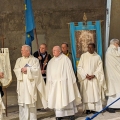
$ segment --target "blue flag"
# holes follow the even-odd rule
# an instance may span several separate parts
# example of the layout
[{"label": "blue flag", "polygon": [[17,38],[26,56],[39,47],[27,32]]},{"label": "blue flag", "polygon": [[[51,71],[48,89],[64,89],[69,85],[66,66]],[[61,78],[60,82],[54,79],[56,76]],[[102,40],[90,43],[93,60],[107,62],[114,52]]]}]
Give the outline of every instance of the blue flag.
[{"label": "blue flag", "polygon": [[26,39],[25,44],[30,46],[31,47],[32,46],[32,42],[34,39],[34,31],[33,31],[35,28],[35,24],[34,17],[33,13],[31,0],[25,0],[25,21],[26,35]]}]

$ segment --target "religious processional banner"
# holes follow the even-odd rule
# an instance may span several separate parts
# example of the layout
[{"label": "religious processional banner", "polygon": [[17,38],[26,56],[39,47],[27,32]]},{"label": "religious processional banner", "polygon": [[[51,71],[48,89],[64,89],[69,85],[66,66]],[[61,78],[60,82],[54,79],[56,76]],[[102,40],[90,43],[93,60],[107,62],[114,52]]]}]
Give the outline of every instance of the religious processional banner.
[{"label": "religious processional banner", "polygon": [[9,49],[7,48],[0,48],[0,72],[3,72],[4,74],[4,78],[1,78],[0,81],[1,82],[3,87],[7,88],[10,84],[12,81],[12,77],[11,68],[9,54]]},{"label": "religious processional banner", "polygon": [[73,67],[76,74],[77,69],[77,65],[80,58],[81,54],[85,53],[87,51],[87,47],[90,42],[91,44],[91,42],[96,44],[96,49],[97,47],[96,51],[101,57],[102,59],[102,44],[101,29],[101,22],[99,21],[95,21],[94,25],[92,21],[87,21],[86,24],[83,22],[78,22],[76,26],[74,22],[71,22],[70,25],[70,31],[71,45],[72,55],[73,63]]}]

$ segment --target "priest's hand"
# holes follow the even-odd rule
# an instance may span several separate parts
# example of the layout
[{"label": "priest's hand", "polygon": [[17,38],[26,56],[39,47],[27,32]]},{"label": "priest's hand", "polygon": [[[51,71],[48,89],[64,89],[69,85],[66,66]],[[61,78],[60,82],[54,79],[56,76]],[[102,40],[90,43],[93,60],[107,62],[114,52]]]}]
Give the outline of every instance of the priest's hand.
[{"label": "priest's hand", "polygon": [[41,70],[41,73],[44,74],[46,73],[46,70]]},{"label": "priest's hand", "polygon": [[42,60],[42,57],[40,56],[37,57],[39,58],[37,59]]},{"label": "priest's hand", "polygon": [[94,75],[89,76],[91,77],[92,80],[95,76],[96,75]]},{"label": "priest's hand", "polygon": [[4,73],[2,72],[0,72],[0,78],[4,78]]},{"label": "priest's hand", "polygon": [[27,74],[27,67],[23,67],[21,70],[22,73]]},{"label": "priest's hand", "polygon": [[92,80],[95,76],[96,75],[91,75],[90,77],[89,75],[89,80]]},{"label": "priest's hand", "polygon": [[89,80],[91,80],[91,78],[87,73],[86,78]]},{"label": "priest's hand", "polygon": [[87,74],[86,78],[89,80],[93,79],[95,76],[96,75],[91,75],[91,76]]}]

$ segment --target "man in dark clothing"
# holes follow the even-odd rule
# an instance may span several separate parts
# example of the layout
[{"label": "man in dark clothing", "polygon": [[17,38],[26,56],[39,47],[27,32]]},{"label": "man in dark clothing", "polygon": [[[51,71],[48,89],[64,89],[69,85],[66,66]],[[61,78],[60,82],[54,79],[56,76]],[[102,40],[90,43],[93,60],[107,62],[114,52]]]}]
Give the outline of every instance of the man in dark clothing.
[{"label": "man in dark clothing", "polygon": [[72,56],[71,52],[69,52],[68,48],[69,50],[68,46],[69,47],[67,42],[65,42],[61,44],[62,53],[69,57],[69,58],[71,61],[72,63]]},{"label": "man in dark clothing", "polygon": [[51,55],[47,53],[47,45],[44,43],[42,43],[39,48],[39,51],[37,51],[32,55],[35,57],[39,59],[41,70],[41,72],[45,82],[46,84],[46,71],[47,65],[50,59],[51,59]]}]

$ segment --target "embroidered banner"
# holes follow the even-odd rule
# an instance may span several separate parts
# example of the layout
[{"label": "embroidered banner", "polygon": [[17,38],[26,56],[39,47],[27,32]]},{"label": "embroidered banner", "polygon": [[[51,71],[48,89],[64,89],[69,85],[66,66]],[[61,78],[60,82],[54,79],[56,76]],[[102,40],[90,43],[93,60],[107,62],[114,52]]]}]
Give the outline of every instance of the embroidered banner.
[{"label": "embroidered banner", "polygon": [[12,77],[11,68],[9,56],[9,49],[7,48],[0,48],[0,72],[3,72],[4,74],[4,78],[1,78],[0,81],[2,83],[3,87],[8,87],[12,81]]},{"label": "embroidered banner", "polygon": [[73,67],[76,74],[77,68],[78,67],[76,67],[82,53],[86,52],[87,50],[87,45],[91,42],[97,43],[96,44],[97,48],[96,50],[98,54],[102,57],[102,44],[101,29],[101,22],[99,21],[95,21],[95,24],[92,23],[92,21],[88,21],[86,25],[85,26],[83,22],[78,22],[78,23],[77,27],[74,22],[71,22],[70,25],[70,31],[71,43],[72,55],[73,63]]}]

